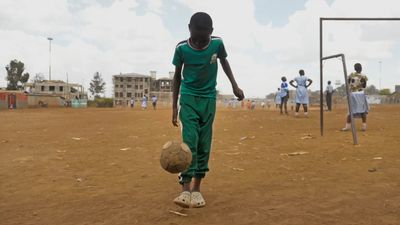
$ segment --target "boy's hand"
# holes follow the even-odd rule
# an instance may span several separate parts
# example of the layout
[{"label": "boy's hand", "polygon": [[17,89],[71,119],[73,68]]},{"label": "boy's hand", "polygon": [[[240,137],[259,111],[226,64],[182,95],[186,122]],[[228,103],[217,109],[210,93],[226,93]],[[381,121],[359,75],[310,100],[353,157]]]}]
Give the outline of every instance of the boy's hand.
[{"label": "boy's hand", "polygon": [[173,126],[178,127],[178,122],[177,120],[178,112],[177,108],[173,108],[172,121]]},{"label": "boy's hand", "polygon": [[235,96],[236,96],[239,101],[240,101],[244,99],[244,94],[242,90],[238,87],[237,86],[233,88],[233,92]]}]

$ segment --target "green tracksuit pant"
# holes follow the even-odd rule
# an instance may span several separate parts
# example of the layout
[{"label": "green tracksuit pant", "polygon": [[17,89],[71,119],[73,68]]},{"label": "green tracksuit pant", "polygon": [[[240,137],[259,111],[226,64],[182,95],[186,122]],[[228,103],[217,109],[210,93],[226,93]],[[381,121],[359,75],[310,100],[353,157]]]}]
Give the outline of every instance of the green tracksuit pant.
[{"label": "green tracksuit pant", "polygon": [[192,154],[192,162],[190,168],[180,174],[180,183],[189,183],[193,177],[198,178],[203,178],[208,170],[209,172],[208,163],[210,154],[212,139],[212,129],[216,108],[216,100],[213,98],[202,97],[187,95],[180,95],[180,105],[179,116],[182,126],[182,132],[183,142],[187,144],[191,150]]}]

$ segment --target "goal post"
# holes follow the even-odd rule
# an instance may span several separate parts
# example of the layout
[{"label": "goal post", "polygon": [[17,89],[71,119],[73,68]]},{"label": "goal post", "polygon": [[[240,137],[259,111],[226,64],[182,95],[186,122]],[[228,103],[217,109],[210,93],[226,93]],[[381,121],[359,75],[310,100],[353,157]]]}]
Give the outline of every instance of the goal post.
[{"label": "goal post", "polygon": [[[332,56],[324,57],[323,54],[323,22],[326,21],[400,21],[400,18],[360,18],[352,17],[354,18],[346,17],[319,17],[319,41],[320,57],[319,55],[320,61],[320,133],[322,137],[324,133],[324,115],[323,106],[324,102],[323,97],[323,61],[330,58],[342,57],[342,61],[345,75],[345,79],[347,76],[347,74],[345,62],[345,58],[343,54],[340,54]],[[352,116],[354,116],[350,113],[352,123],[352,127],[354,144],[357,144],[357,137],[355,131],[354,124]],[[347,85],[347,79],[345,80],[347,92],[348,102],[350,104],[349,95]],[[351,106],[349,105],[349,110],[351,110]]]},{"label": "goal post", "polygon": [[[348,84],[347,79],[348,81],[347,74],[347,70],[345,56],[344,54],[335,54],[337,55],[333,55],[324,57],[321,59],[322,61],[334,58],[341,58],[343,68],[344,78],[345,83],[347,100],[348,104],[348,108],[351,124],[352,134],[353,138],[353,142],[356,146],[358,143],[357,134],[356,132],[354,120],[353,115],[352,102],[351,104],[352,99],[351,98]],[[323,96],[320,97],[323,98]]]}]

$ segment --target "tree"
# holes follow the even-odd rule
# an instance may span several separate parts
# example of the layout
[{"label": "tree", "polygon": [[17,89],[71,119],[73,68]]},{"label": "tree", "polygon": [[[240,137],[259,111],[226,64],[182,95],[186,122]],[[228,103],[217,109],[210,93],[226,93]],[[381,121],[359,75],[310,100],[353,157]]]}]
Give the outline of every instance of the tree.
[{"label": "tree", "polygon": [[8,82],[7,86],[7,90],[21,90],[23,89],[23,85],[28,81],[29,77],[29,73],[24,73],[25,68],[24,67],[24,63],[15,59],[10,61],[10,64],[6,66],[7,74],[7,78],[6,78]]},{"label": "tree", "polygon": [[272,93],[271,93],[267,95],[266,94],[266,99],[275,99],[276,92]]},{"label": "tree", "polygon": [[365,94],[371,95],[375,95],[379,94],[379,90],[373,85],[371,85],[364,89]]},{"label": "tree", "polygon": [[346,90],[346,86],[347,85],[343,84],[337,88],[336,91],[337,95],[343,97],[347,96]]},{"label": "tree", "polygon": [[381,89],[379,92],[380,95],[390,95],[391,94],[390,89]]},{"label": "tree", "polygon": [[45,80],[45,78],[43,74],[44,73],[36,73],[34,77],[32,78],[32,82],[34,83],[43,82],[41,81]]},{"label": "tree", "polygon": [[105,87],[106,83],[103,80],[100,73],[98,72],[97,71],[94,75],[93,79],[91,81],[89,90],[91,93],[95,98],[99,98],[101,93],[104,93],[105,91]]}]

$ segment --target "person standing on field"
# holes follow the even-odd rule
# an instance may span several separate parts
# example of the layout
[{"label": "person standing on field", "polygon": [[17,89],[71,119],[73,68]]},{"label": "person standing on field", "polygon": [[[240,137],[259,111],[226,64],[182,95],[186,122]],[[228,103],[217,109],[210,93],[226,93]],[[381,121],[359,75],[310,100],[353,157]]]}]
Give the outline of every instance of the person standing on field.
[{"label": "person standing on field", "polygon": [[[307,77],[306,78],[304,70],[299,70],[299,75],[301,76],[298,76],[289,82],[290,85],[296,88],[296,96],[295,100],[296,102],[296,106],[295,117],[298,117],[299,109],[300,109],[300,105],[303,105],[304,113],[305,116],[308,117],[308,110],[309,98],[307,88],[311,85],[313,81]],[[296,85],[294,85],[294,82],[296,82]]]},{"label": "person standing on field", "polygon": [[182,134],[183,142],[188,145],[192,153],[192,161],[189,169],[181,173],[179,182],[182,186],[182,191],[180,195],[174,199],[174,203],[182,207],[192,207],[196,208],[205,206],[206,203],[200,189],[201,182],[209,170],[208,163],[210,155],[212,138],[213,124],[216,111],[216,83],[218,64],[218,59],[231,84],[234,94],[240,102],[244,97],[243,92],[236,82],[227,59],[227,54],[222,38],[211,36],[213,29],[213,25],[211,17],[206,13],[202,12],[198,12],[191,17],[189,25],[190,37],[189,39],[179,42],[176,47],[173,59],[175,70],[173,81],[173,99],[172,122],[173,126],[178,126],[178,98],[180,93],[179,104],[180,104],[179,117],[182,127]]},{"label": "person standing on field", "polygon": [[331,81],[328,81],[328,84],[326,88],[326,99],[327,109],[328,111],[332,111],[332,97],[334,90],[332,84],[331,86]]}]

